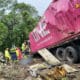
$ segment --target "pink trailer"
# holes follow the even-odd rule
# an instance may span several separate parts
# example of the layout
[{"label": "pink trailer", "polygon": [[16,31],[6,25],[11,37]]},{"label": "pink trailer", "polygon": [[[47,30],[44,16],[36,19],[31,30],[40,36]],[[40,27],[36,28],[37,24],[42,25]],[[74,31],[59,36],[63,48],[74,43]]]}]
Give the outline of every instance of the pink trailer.
[{"label": "pink trailer", "polygon": [[[31,32],[29,36],[30,42],[31,51],[34,53],[43,48],[52,48],[56,50],[54,50],[56,54],[56,55],[60,60],[65,59],[69,60],[67,61],[71,61],[75,62],[79,60],[78,59],[79,54],[77,52],[79,49],[80,40],[79,42],[80,28],[80,0],[53,0],[45,12],[39,23],[37,25],[35,29]],[[75,47],[77,47],[78,46],[77,50]],[[73,43],[74,45],[71,44]]]}]

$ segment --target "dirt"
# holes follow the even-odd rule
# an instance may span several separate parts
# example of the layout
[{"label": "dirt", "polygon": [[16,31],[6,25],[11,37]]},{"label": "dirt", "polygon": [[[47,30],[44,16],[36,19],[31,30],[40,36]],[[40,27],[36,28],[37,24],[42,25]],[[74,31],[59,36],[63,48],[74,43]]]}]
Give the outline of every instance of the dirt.
[{"label": "dirt", "polygon": [[[42,62],[42,59],[34,59],[32,61],[30,61],[30,63],[24,65],[20,64],[20,62],[12,62],[10,64],[3,64],[3,63],[0,63],[0,80],[33,80],[34,79],[35,80],[34,78],[32,78],[32,76],[30,75],[28,70],[30,65],[37,64],[37,63],[41,63]],[[26,59],[25,59],[26,60]],[[28,79],[27,79],[28,78]],[[29,78],[30,78],[30,79]]]},{"label": "dirt", "polygon": [[[24,67],[17,64],[16,65],[14,64],[12,65],[6,65],[4,66],[3,64],[2,69],[2,71],[0,71],[0,78],[5,78],[3,79],[10,80],[24,80],[28,75],[28,73],[26,69],[28,68],[26,67]],[[0,80],[1,80],[2,79],[0,79]]]},{"label": "dirt", "polygon": [[[14,62],[8,65],[6,64],[0,63],[0,80],[43,80],[43,79],[41,76],[37,76],[36,78],[31,76],[29,73],[28,68],[29,70],[29,66],[35,64],[43,62],[43,60],[39,58],[40,59],[37,58],[36,60],[36,58],[31,61],[33,62],[30,62],[30,63],[26,65],[22,65],[17,62],[16,63]],[[77,70],[78,68],[78,72],[74,72],[74,73],[67,74],[67,80],[80,80],[80,64],[72,64],[71,66],[76,68]],[[44,80],[48,80],[46,79],[44,79]],[[52,80],[53,80],[53,79],[52,78]]]}]

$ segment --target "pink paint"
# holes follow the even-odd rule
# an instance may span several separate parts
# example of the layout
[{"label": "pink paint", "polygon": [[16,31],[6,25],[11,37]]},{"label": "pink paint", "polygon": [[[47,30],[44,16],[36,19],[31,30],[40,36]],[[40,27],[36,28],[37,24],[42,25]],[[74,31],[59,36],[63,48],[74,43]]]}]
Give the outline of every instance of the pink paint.
[{"label": "pink paint", "polygon": [[[80,8],[76,8],[75,6],[77,2],[78,3],[80,4],[80,0],[59,0],[55,2],[54,1],[50,4],[48,8],[45,12],[43,17],[42,17],[40,21],[36,27],[30,34],[29,36],[30,42],[31,51],[34,52],[35,52],[43,48],[48,48],[46,47],[54,46],[62,42],[66,41],[66,39],[70,39],[72,35],[75,34],[76,34],[80,32]],[[71,34],[72,32],[73,34]]]}]

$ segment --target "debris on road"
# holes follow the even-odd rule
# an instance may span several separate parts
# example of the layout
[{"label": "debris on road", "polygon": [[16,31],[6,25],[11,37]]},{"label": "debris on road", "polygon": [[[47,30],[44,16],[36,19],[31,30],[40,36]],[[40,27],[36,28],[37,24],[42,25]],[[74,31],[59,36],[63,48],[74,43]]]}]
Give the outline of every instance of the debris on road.
[{"label": "debris on road", "polygon": [[68,73],[77,72],[78,70],[74,68],[67,64],[63,64],[62,67],[64,67],[64,68],[67,72]]},{"label": "debris on road", "polygon": [[[57,79],[57,80],[61,79],[66,78],[65,80],[70,80],[68,79],[67,78],[73,79],[72,80],[74,80],[73,77],[74,74],[75,76],[74,77],[80,77],[76,75],[80,75],[77,73],[79,72],[75,72],[71,73],[73,72],[68,73],[66,69],[62,66],[52,66],[46,63],[45,61],[41,63],[42,62],[38,63],[37,62],[38,61],[35,57],[35,59],[32,60],[36,61],[35,63],[34,61],[32,65],[31,63],[26,65],[22,65],[17,62],[18,63],[13,63],[9,65],[4,64],[0,63],[0,80],[2,79],[5,80],[53,80]],[[75,80],[79,80],[80,78],[78,79],[79,78],[75,79]],[[75,74],[76,73],[78,74]]]},{"label": "debris on road", "polygon": [[[75,80],[79,80],[80,78],[77,78],[80,76],[76,76],[80,74],[80,73],[76,72],[79,70],[67,64],[61,64],[61,62],[48,51],[45,49],[41,51],[39,51],[41,55],[42,55],[44,59],[44,60],[41,58],[33,58],[33,56],[29,56],[28,58],[20,60],[21,61],[15,62],[11,62],[11,64],[6,64],[0,63],[0,80],[3,80],[1,79],[6,80],[71,80],[69,79]],[[48,53],[43,55],[42,52]],[[50,57],[47,57],[48,56]]]}]

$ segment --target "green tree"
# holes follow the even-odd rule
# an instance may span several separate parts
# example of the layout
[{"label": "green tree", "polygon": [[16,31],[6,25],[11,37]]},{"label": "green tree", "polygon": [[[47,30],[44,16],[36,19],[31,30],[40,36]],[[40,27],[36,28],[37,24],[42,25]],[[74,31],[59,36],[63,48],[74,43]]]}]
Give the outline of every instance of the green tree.
[{"label": "green tree", "polygon": [[15,13],[20,13],[20,14],[25,12],[29,15],[34,17],[38,16],[37,12],[38,13],[36,9],[32,6],[28,4],[22,3],[19,3],[15,4],[15,5],[13,9],[13,11],[17,12]]},{"label": "green tree", "polygon": [[37,23],[39,19],[38,13],[37,12],[35,8],[30,5],[23,3],[17,3],[17,5],[16,3],[14,7],[13,5],[13,9],[12,7],[11,12],[9,12],[9,13],[4,15],[3,17],[2,15],[1,22],[3,23],[7,26],[8,30],[8,33],[9,31],[7,38],[7,42],[5,39],[5,43],[7,44],[3,44],[7,47],[8,45],[10,47],[14,44],[20,46],[21,44],[24,40],[28,39],[29,34],[35,26]]},{"label": "green tree", "polygon": [[0,18],[6,14],[10,12],[13,7],[17,2],[17,0],[0,0],[0,4],[1,2],[0,7]]},{"label": "green tree", "polygon": [[[15,5],[14,10],[17,14],[19,14],[19,16],[21,16],[22,18],[21,18],[22,25],[21,26],[23,26],[21,27],[23,29],[23,35],[25,37],[26,40],[28,38],[29,33],[32,31],[33,28],[35,27],[36,24],[36,25],[39,19],[38,13],[35,8],[30,5],[24,3],[20,3]],[[23,27],[23,28],[22,27]]]},{"label": "green tree", "polygon": [[4,44],[3,43],[7,37],[8,31],[7,27],[2,23],[0,21],[0,46]]}]

